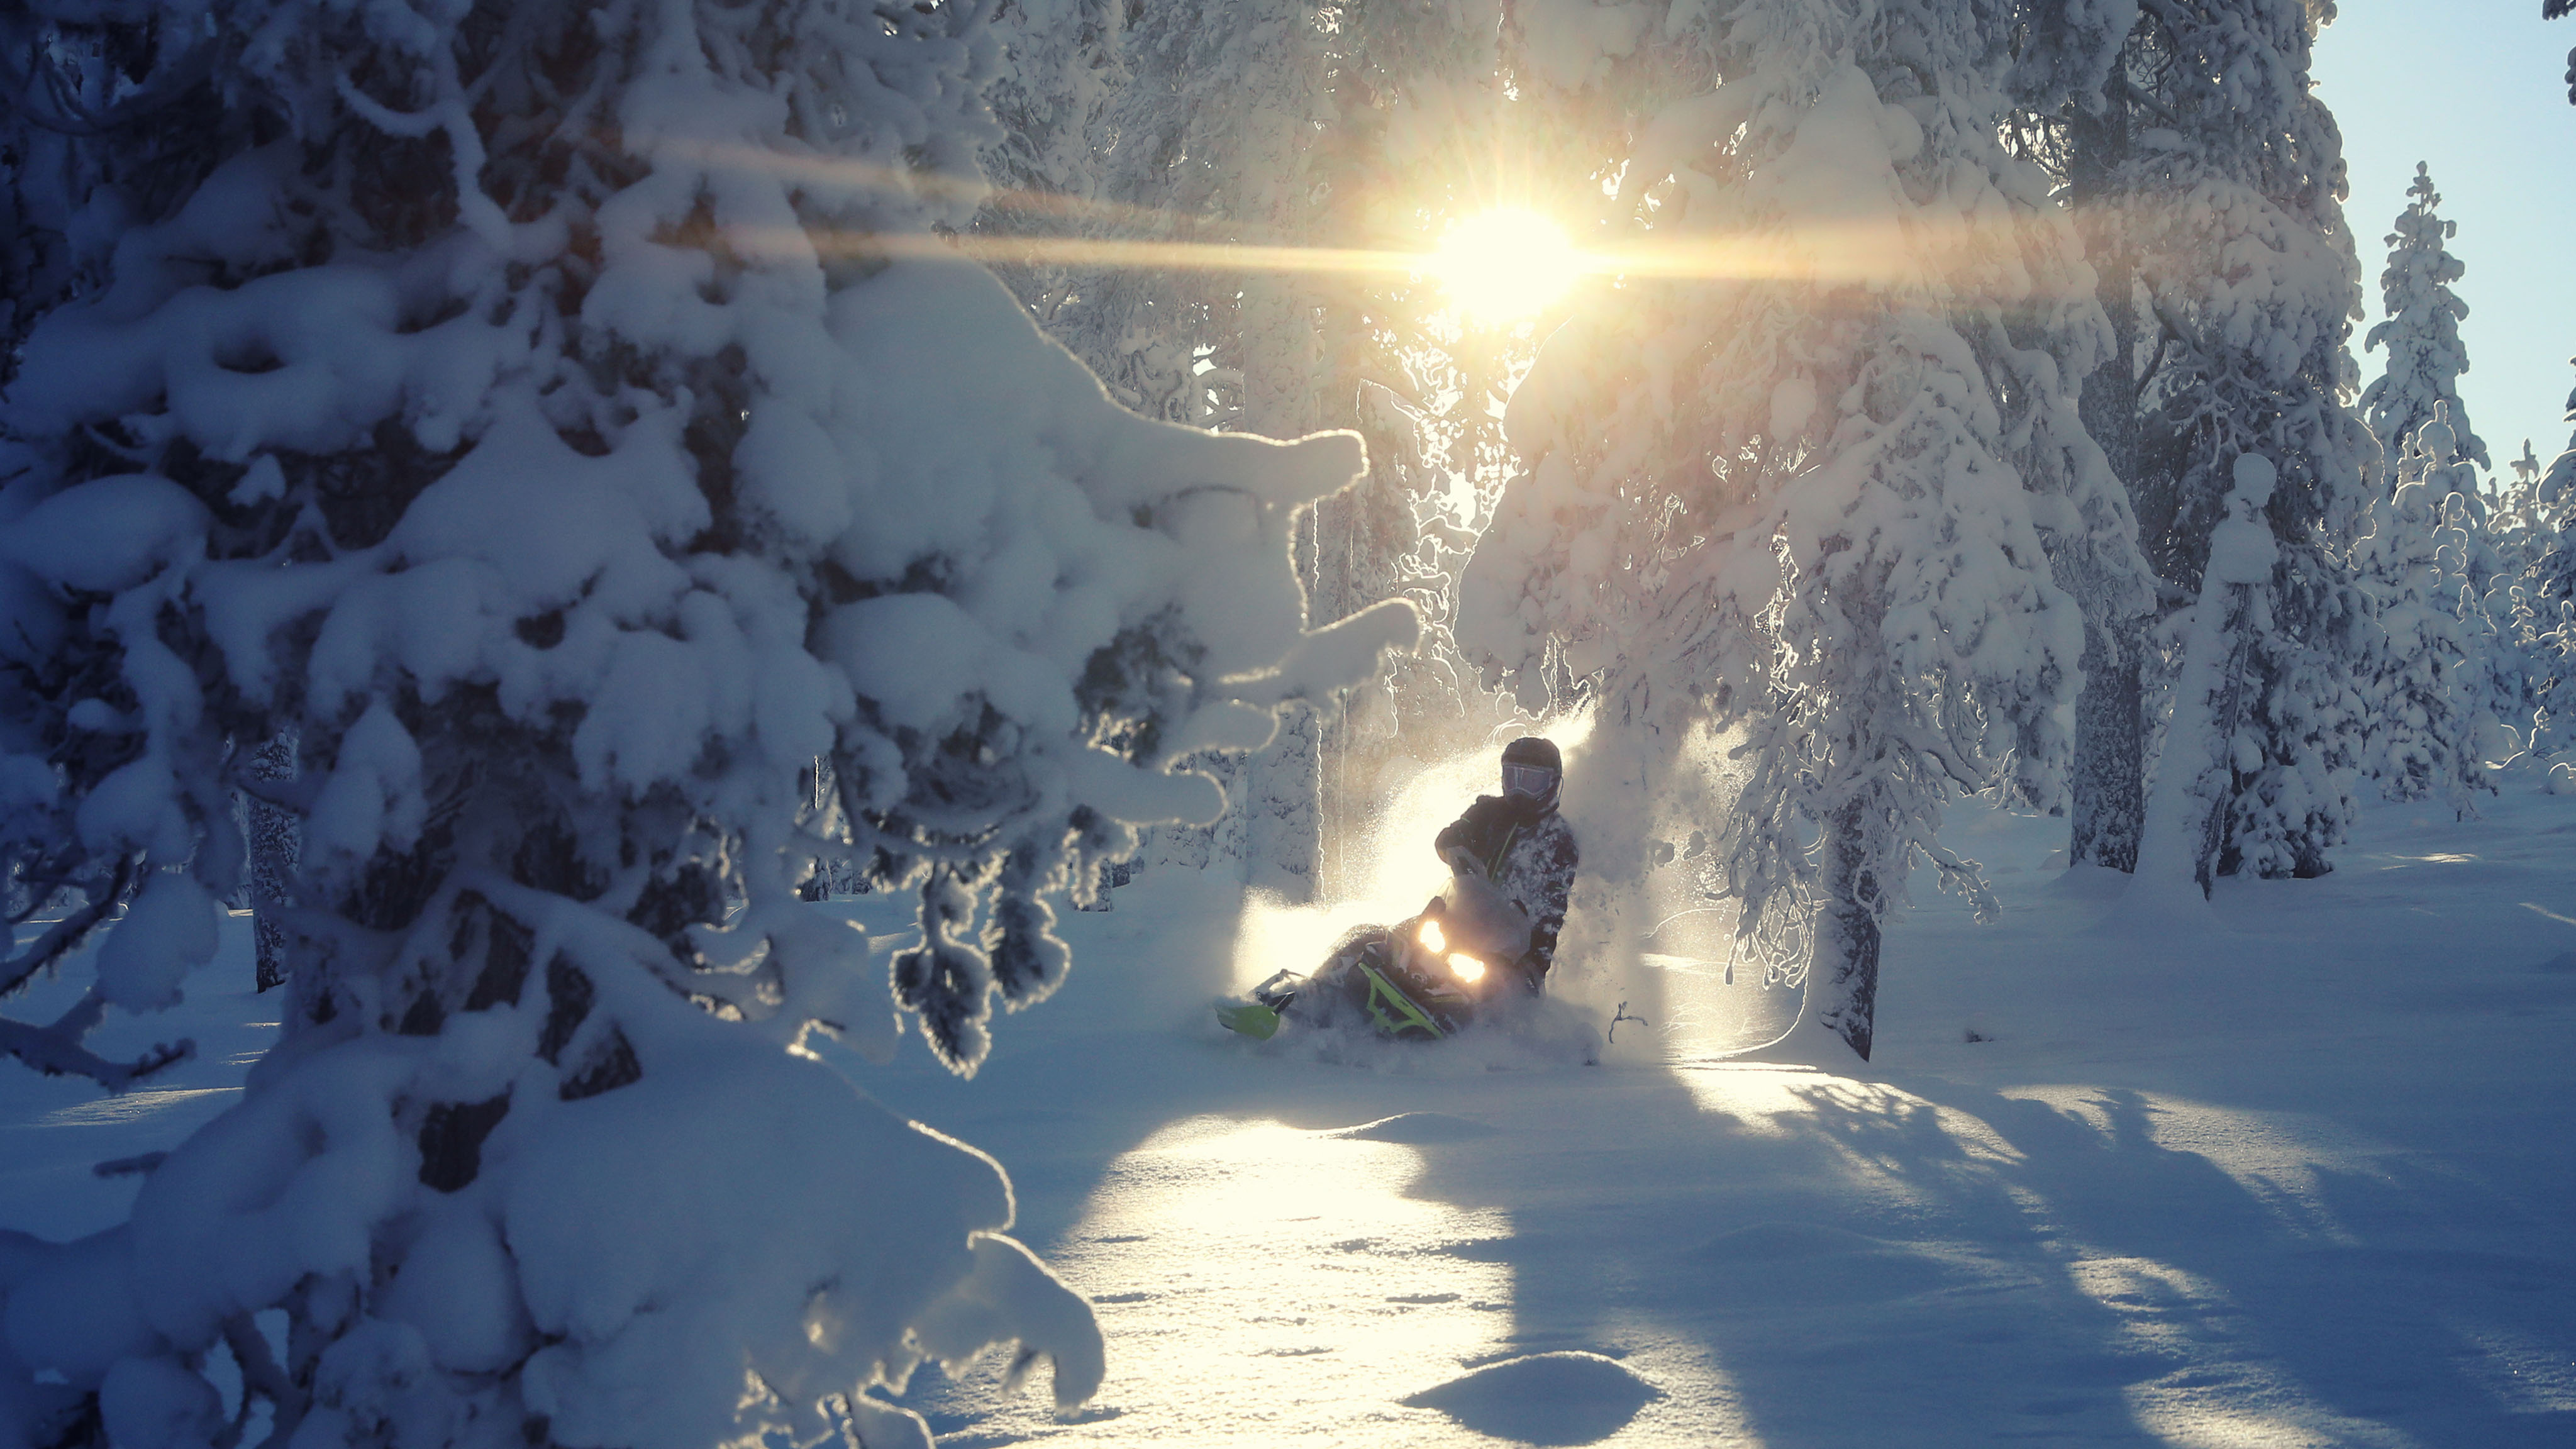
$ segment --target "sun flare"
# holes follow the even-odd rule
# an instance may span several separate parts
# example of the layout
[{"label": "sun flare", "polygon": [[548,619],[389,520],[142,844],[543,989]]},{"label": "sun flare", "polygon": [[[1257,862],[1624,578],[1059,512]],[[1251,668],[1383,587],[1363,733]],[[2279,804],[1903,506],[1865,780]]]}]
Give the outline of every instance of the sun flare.
[{"label": "sun flare", "polygon": [[1429,270],[1441,283],[1462,315],[1470,321],[1490,325],[1509,323],[1536,314],[1563,296],[1584,271],[1584,257],[1560,227],[1542,214],[1519,208],[1497,208],[1462,220],[1449,230],[1432,254]]}]

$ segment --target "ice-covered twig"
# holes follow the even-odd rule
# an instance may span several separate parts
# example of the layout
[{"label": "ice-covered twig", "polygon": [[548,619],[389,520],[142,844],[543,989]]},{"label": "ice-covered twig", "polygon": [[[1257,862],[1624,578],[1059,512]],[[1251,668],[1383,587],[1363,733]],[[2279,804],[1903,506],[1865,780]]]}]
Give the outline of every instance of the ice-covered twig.
[{"label": "ice-covered twig", "polygon": [[1615,1033],[1617,1025],[1623,1022],[1634,1022],[1643,1027],[1651,1028],[1652,1024],[1649,1019],[1627,1012],[1628,1001],[1622,999],[1614,1010],[1614,1017],[1608,1028],[1606,1035],[1609,1041],[1615,1044]]},{"label": "ice-covered twig", "polygon": [[135,861],[130,857],[119,861],[107,891],[88,905],[59,921],[24,951],[0,965],[0,999],[16,993],[32,979],[73,950],[122,903],[135,872]]},{"label": "ice-covered twig", "polygon": [[41,874],[32,870],[20,869],[17,882],[19,888],[25,892],[26,903],[24,908],[6,914],[7,924],[13,928],[26,924],[51,903],[63,888],[79,884],[79,877],[65,874]]},{"label": "ice-covered twig", "polygon": [[86,1076],[114,1095],[196,1053],[192,1038],[158,1045],[130,1063],[112,1062],[89,1051],[81,1043],[102,1017],[106,1002],[94,986],[77,1004],[50,1025],[40,1026],[0,1017],[0,1050],[45,1075]]}]

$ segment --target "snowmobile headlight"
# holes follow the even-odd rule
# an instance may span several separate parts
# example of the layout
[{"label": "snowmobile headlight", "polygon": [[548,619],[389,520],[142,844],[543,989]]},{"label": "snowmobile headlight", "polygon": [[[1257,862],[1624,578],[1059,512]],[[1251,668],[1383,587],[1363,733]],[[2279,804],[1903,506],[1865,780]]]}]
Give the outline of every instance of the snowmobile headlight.
[{"label": "snowmobile headlight", "polygon": [[1486,963],[1473,956],[1462,952],[1449,954],[1446,959],[1450,970],[1460,982],[1471,985],[1481,980],[1487,970]]},{"label": "snowmobile headlight", "polygon": [[1446,950],[1445,934],[1436,920],[1426,919],[1421,922],[1416,938],[1424,948],[1435,955],[1443,954]]}]

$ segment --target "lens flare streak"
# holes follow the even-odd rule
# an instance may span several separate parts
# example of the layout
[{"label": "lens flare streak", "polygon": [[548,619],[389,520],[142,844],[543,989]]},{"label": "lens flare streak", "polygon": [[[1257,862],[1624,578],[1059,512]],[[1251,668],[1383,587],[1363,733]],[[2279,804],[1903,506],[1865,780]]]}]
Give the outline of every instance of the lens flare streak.
[{"label": "lens flare streak", "polygon": [[907,259],[963,258],[993,265],[1051,266],[1075,269],[1327,275],[1438,280],[1466,310],[1491,305],[1502,320],[1542,308],[1588,277],[1623,282],[1786,282],[1822,285],[1908,285],[1932,281],[1945,272],[2008,259],[2016,238],[1964,222],[1945,228],[1914,219],[1901,226],[1882,217],[1730,232],[1669,233],[1608,244],[1578,245],[1543,216],[1504,207],[1461,220],[1438,246],[1324,246],[1099,234],[1187,226],[1188,219],[1042,194],[990,190],[968,181],[828,158],[782,155],[738,147],[701,146],[672,153],[702,166],[783,171],[818,194],[912,193],[962,206],[982,201],[1016,217],[1048,218],[1071,234],[723,227],[723,245],[740,256]]}]

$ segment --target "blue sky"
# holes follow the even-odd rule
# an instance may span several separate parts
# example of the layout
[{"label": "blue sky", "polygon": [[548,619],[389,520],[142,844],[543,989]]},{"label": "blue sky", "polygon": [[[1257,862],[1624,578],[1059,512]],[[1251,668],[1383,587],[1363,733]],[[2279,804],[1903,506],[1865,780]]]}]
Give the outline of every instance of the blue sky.
[{"label": "blue sky", "polygon": [[[2426,161],[2443,200],[2440,213],[2459,224],[2451,248],[2467,269],[2456,289],[2472,310],[2462,330],[2472,369],[2462,380],[2462,399],[2500,472],[2528,436],[2544,462],[2569,444],[2569,426],[2559,420],[2576,372],[2567,364],[2576,347],[2576,193],[2576,108],[2568,105],[2564,73],[2576,36],[2576,18],[2540,21],[2540,0],[2343,0],[2340,17],[2318,38],[2314,75],[2344,134],[2351,184],[2347,210],[2363,264],[2367,327],[2382,319],[2378,285],[2390,222],[2403,210],[2416,162]],[[2385,351],[2361,352],[2355,347],[2365,381],[2383,369]]]}]

